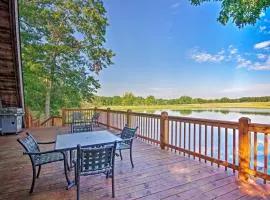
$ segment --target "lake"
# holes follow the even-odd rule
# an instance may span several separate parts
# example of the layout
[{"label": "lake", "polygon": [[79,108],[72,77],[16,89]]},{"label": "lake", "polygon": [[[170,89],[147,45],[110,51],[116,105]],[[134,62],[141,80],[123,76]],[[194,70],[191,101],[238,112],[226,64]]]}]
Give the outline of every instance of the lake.
[{"label": "lake", "polygon": [[163,111],[167,111],[170,116],[175,116],[190,117],[195,118],[212,119],[217,120],[234,121],[238,121],[238,119],[242,117],[246,117],[250,118],[253,123],[259,123],[270,124],[270,109],[248,108],[211,108],[207,109],[203,108],[205,109],[190,109],[168,110],[145,110],[146,113],[159,114]]}]

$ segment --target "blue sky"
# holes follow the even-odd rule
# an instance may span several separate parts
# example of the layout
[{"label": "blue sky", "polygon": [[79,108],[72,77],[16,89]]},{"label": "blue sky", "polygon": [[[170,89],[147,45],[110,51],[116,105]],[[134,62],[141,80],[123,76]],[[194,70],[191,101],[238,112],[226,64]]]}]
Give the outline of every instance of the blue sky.
[{"label": "blue sky", "polygon": [[115,0],[111,1],[105,0],[105,4],[110,25],[107,31],[107,46],[115,52],[114,65],[102,71],[99,76],[102,87],[97,94],[107,96],[120,95],[129,90],[136,95],[143,96],[153,95],[158,98],[176,98],[185,94],[194,97],[214,98],[226,96],[230,97],[270,95],[270,10],[263,13],[260,21],[254,26],[248,26],[243,29],[238,29],[233,23],[223,26],[216,21],[219,11],[219,3],[206,3],[199,7],[192,7],[187,0]]}]

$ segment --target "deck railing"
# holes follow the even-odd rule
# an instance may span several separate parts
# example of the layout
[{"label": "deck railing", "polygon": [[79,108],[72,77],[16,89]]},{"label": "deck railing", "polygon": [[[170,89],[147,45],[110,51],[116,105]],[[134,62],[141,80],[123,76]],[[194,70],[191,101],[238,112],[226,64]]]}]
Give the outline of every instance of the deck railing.
[{"label": "deck railing", "polygon": [[215,164],[219,167],[223,166],[226,171],[230,169],[238,173],[240,180],[246,180],[252,177],[256,179],[259,178],[265,182],[270,181],[269,160],[269,147],[268,143],[270,138],[270,124],[263,124],[251,123],[250,119],[246,118],[241,118],[236,122],[216,120],[203,119],[183,117],[168,116],[168,112],[162,112],[162,115],[132,112],[131,110],[125,111],[117,111],[109,109],[102,109],[93,108],[89,109],[62,109],[62,118],[63,126],[70,124],[72,121],[73,112],[81,112],[86,120],[91,118],[94,112],[100,112],[99,122],[109,128],[121,130],[125,124],[131,127],[138,127],[137,137],[150,143],[160,146],[161,149],[167,149],[201,161],[208,162],[212,165]]},{"label": "deck railing", "polygon": [[29,110],[31,109],[26,109],[25,115],[24,118],[25,127],[28,128],[46,127],[57,126],[61,126],[63,124],[62,121],[62,116],[51,116],[43,120],[37,119],[33,119],[33,116],[31,111]]}]

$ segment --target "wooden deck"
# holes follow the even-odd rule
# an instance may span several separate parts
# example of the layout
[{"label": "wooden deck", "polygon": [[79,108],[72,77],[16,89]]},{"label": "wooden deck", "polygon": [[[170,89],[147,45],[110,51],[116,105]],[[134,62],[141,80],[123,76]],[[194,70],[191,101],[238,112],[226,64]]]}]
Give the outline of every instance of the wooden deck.
[{"label": "wooden deck", "polygon": [[[161,150],[157,147],[136,139],[134,147],[134,160],[135,168],[132,170],[129,160],[128,154],[123,154],[124,160],[116,159],[116,199],[140,199],[147,200],[164,199],[168,200],[175,199],[236,199],[270,199],[270,185],[258,185],[254,183],[242,183],[238,182],[235,175],[229,171],[225,172],[223,168],[219,168],[203,161],[200,162],[171,151]],[[17,199],[21,200],[28,199],[36,199],[40,200],[47,199],[51,200],[62,199],[75,199],[76,191],[74,187],[68,191],[65,188],[65,181],[62,163],[49,164],[42,168],[40,177],[36,182],[36,186],[33,194],[29,195],[28,191],[30,187],[32,176],[30,161],[28,157],[22,155],[22,147],[17,143],[16,139],[23,136],[24,133],[17,135],[4,136],[0,137],[0,199]],[[93,176],[83,177],[81,181],[81,199],[111,199],[111,180],[101,175]],[[56,132],[65,130],[61,128],[44,128],[42,129],[31,129],[32,134],[40,140],[55,140]],[[71,179],[73,179],[73,170],[70,174]]]}]

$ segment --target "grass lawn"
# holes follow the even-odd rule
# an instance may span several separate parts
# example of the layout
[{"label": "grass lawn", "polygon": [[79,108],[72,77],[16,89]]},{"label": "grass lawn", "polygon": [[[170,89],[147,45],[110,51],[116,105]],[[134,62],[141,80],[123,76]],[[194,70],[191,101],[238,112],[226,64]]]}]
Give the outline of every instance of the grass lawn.
[{"label": "grass lawn", "polygon": [[185,109],[204,108],[259,108],[266,109],[266,108],[270,109],[270,102],[247,102],[243,103],[217,103],[197,104],[191,104],[171,105],[150,105],[130,106],[108,106],[106,107],[104,106],[100,108],[105,108],[109,107],[114,110],[126,110],[130,109],[134,111],[145,110],[164,110],[168,109],[170,110]]}]

